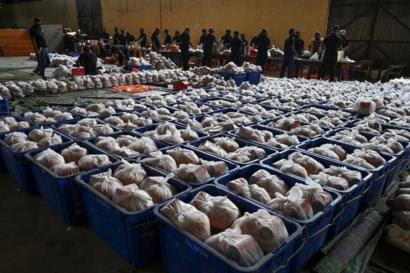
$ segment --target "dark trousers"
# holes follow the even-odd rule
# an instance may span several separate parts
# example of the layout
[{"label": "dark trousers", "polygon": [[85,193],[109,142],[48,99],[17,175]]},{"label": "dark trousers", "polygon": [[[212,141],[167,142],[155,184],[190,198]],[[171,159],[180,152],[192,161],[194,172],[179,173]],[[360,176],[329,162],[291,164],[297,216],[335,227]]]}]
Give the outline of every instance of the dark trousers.
[{"label": "dark trousers", "polygon": [[337,58],[338,57],[332,58],[327,58],[325,57],[322,62],[319,73],[319,79],[323,79],[326,75],[329,75],[329,81],[334,81],[336,72]]},{"label": "dark trousers", "polygon": [[267,55],[257,55],[256,62],[257,65],[262,67],[262,70],[265,71],[265,67],[267,59]]},{"label": "dark trousers", "polygon": [[38,69],[41,76],[44,76],[45,70],[50,64],[50,59],[48,51],[48,48],[41,48],[39,52],[38,63]]},{"label": "dark trousers", "polygon": [[181,51],[181,56],[183,68],[184,70],[188,70],[189,68],[189,51]]},{"label": "dark trousers", "polygon": [[202,64],[203,66],[207,66],[210,67],[212,63],[212,50],[210,51],[206,50],[205,52],[204,50],[204,56],[202,60]]},{"label": "dark trousers", "polygon": [[281,67],[280,76],[281,78],[284,77],[286,69],[287,69],[287,77],[290,78],[294,77],[294,71],[295,63],[294,56],[285,56],[284,55],[283,60]]}]

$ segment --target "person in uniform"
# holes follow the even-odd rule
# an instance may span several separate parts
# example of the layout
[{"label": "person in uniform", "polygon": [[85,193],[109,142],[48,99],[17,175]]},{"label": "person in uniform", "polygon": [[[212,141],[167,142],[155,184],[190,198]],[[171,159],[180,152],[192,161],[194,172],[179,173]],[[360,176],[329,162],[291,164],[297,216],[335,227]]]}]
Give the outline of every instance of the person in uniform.
[{"label": "person in uniform", "polygon": [[296,29],[292,28],[289,31],[289,35],[284,44],[284,53],[280,74],[280,78],[284,77],[286,69],[287,69],[287,77],[289,78],[293,77],[294,73],[294,68],[295,64],[294,57],[298,55],[297,54],[295,47],[295,30]]},{"label": "person in uniform", "polygon": [[255,42],[255,46],[258,50],[256,60],[256,64],[260,66],[261,66],[263,71],[265,70],[265,64],[266,66],[268,48],[270,47],[271,43],[267,33],[267,29],[263,29],[257,38]]},{"label": "person in uniform", "polygon": [[172,43],[172,38],[170,34],[169,35],[169,31],[170,30],[166,29],[164,31],[164,45],[168,45]]},{"label": "person in uniform", "polygon": [[322,49],[325,50],[322,63],[320,68],[319,75],[319,79],[323,79],[328,73],[329,76],[329,81],[334,81],[335,77],[337,62],[337,58],[338,50],[340,50],[342,45],[342,39],[338,36],[339,29],[339,25],[334,25],[333,29],[331,34],[325,38],[322,44]]},{"label": "person in uniform", "polygon": [[230,61],[234,62],[236,65],[240,66],[241,64],[241,40],[239,36],[239,32],[238,31],[234,31],[234,33],[233,37],[231,41],[231,52]]},{"label": "person in uniform", "polygon": [[204,56],[202,61],[202,65],[210,67],[212,62],[212,57],[214,42],[215,44],[216,39],[214,35],[214,30],[211,28],[210,28],[207,34],[204,38],[203,45]]},{"label": "person in uniform", "polygon": [[141,48],[146,48],[147,46],[147,36],[144,30],[144,28],[140,28],[139,33],[140,31],[140,34],[138,38],[138,40],[137,42],[141,43],[140,44]]},{"label": "person in uniform", "polygon": [[184,71],[189,69],[189,55],[190,41],[190,37],[189,32],[190,34],[190,30],[189,28],[185,28],[184,32],[179,37],[180,43],[181,57]]}]

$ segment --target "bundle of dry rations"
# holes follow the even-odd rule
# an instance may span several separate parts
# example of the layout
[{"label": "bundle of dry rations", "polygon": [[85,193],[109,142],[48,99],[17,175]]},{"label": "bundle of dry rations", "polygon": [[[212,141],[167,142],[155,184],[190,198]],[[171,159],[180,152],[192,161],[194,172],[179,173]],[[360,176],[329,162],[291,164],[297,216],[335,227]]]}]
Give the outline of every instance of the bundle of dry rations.
[{"label": "bundle of dry rations", "polygon": [[296,145],[301,144],[297,136],[288,134],[285,131],[281,134],[273,135],[271,131],[261,129],[257,129],[250,127],[240,127],[235,133],[238,137],[249,141],[253,141],[268,146],[281,149],[285,149],[296,146]]},{"label": "bundle of dry rations", "polygon": [[130,163],[124,160],[114,171],[110,168],[108,171],[92,175],[88,184],[116,204],[130,212],[138,212],[151,207],[156,204],[171,198],[177,193],[177,189],[167,182],[172,176],[149,176],[144,168],[140,164],[134,163]]},{"label": "bundle of dry rations", "polygon": [[265,119],[274,119],[279,117],[283,115],[283,112],[279,110],[275,109],[271,109],[267,110],[267,109],[257,104],[248,103],[250,104],[245,104],[240,107],[239,110],[239,111],[244,112],[255,115],[259,115],[261,116]]},{"label": "bundle of dry rations", "polygon": [[188,102],[179,103],[172,105],[172,107],[177,109],[183,111],[192,116],[194,115],[198,115],[205,114],[215,111],[213,108],[207,105],[203,104],[196,104],[198,103],[188,101]]},{"label": "bundle of dry rations", "polygon": [[228,108],[237,109],[243,104],[239,101],[233,101],[221,99],[213,99],[215,100],[210,100],[205,103],[207,104],[221,109]]},{"label": "bundle of dry rations", "polygon": [[192,141],[199,138],[198,133],[192,130],[189,126],[183,129],[178,129],[175,124],[166,122],[156,126],[154,130],[144,132],[143,134],[171,145],[180,144],[188,141]]},{"label": "bundle of dry rations", "polygon": [[234,138],[231,138],[222,136],[207,140],[199,145],[198,149],[218,156],[224,158],[234,161],[234,162],[245,163],[252,161],[261,159],[266,157],[266,153],[264,149],[256,146],[245,146],[241,147],[239,143],[236,142]]},{"label": "bundle of dry rations", "polygon": [[140,112],[145,111],[149,109],[147,106],[140,103],[138,103],[133,99],[122,99],[120,100],[115,100],[109,101],[105,103],[106,106],[110,106],[119,111],[135,111]]},{"label": "bundle of dry rations", "polygon": [[344,148],[339,145],[329,143],[317,147],[309,148],[308,151],[328,158],[344,162],[345,163],[363,168],[367,170],[374,170],[385,164],[386,164],[386,160],[377,152],[373,150],[367,149],[354,149],[353,153],[348,153]]},{"label": "bundle of dry rations", "polygon": [[206,116],[202,117],[196,117],[178,120],[178,122],[190,127],[198,131],[200,131],[210,135],[218,134],[218,133],[230,131],[236,128],[238,128],[237,127],[232,119],[228,119],[220,120],[212,116]]},{"label": "bundle of dry rations", "polygon": [[380,135],[388,139],[389,138],[395,138],[398,140],[409,142],[410,140],[410,133],[408,130],[397,128],[385,128],[380,121],[368,120],[366,121],[359,122],[353,125],[352,129],[356,129],[357,131],[361,133],[365,133],[375,135]]},{"label": "bundle of dry rations", "polygon": [[328,137],[328,138],[344,143],[361,147],[366,150],[373,150],[377,152],[382,153],[393,155],[398,155],[405,149],[400,141],[404,141],[399,138],[394,136],[390,137],[382,136],[373,136],[369,139],[365,136],[360,133],[357,129],[344,129],[339,131],[338,131],[333,135]]},{"label": "bundle of dry rations", "polygon": [[314,138],[318,136],[322,135],[326,132],[317,124],[307,124],[303,125],[300,121],[295,118],[289,117],[285,117],[287,118],[282,118],[276,121],[269,122],[268,124],[264,125],[270,128],[278,129],[284,131],[289,132],[290,134],[304,137],[309,138]]},{"label": "bundle of dry rations", "polygon": [[192,150],[191,150],[178,147],[173,149],[167,150],[165,154],[160,151],[154,152],[149,154],[148,157],[143,159],[142,162],[157,169],[170,173],[174,173],[176,177],[191,184],[201,184],[212,178],[221,176],[229,171],[229,169],[226,163],[222,161],[208,161],[201,158]]},{"label": "bundle of dry rations", "polygon": [[87,149],[75,143],[64,149],[59,153],[50,148],[47,149],[35,155],[34,159],[47,169],[48,169],[52,172],[58,176],[62,177],[74,175],[80,172],[84,171],[88,171],[104,166],[112,164],[109,157],[104,154],[89,154]]},{"label": "bundle of dry rations", "polygon": [[151,105],[159,107],[164,107],[172,104],[176,104],[177,102],[177,100],[171,95],[166,96],[158,95],[150,95],[152,96],[147,96],[138,100],[138,104],[139,103],[146,105]]},{"label": "bundle of dry rations", "polygon": [[251,115],[232,110],[225,113],[215,113],[210,116],[211,117],[215,120],[220,121],[224,121],[229,122],[229,121],[239,126],[243,126],[263,121],[263,119],[261,115]]},{"label": "bundle of dry rations", "polygon": [[242,177],[237,179],[232,180],[226,185],[230,190],[238,194],[247,198],[254,199],[289,216],[293,217],[300,220],[308,220],[313,217],[316,213],[320,212],[327,208],[333,200],[331,195],[322,188],[319,184],[312,182],[306,185],[307,184],[296,183],[294,186],[290,187],[286,184],[284,180],[275,175],[271,174],[265,170],[261,169],[252,174],[248,180]]},{"label": "bundle of dry rations", "polygon": [[121,135],[105,137],[103,136],[98,137],[95,141],[95,145],[102,150],[115,155],[119,156],[123,158],[133,158],[159,150],[157,146],[153,140],[147,137],[141,137],[125,134],[121,134]]},{"label": "bundle of dry rations", "polygon": [[385,239],[390,243],[395,246],[409,253],[410,253],[410,176],[407,176],[404,180],[399,183],[399,186],[395,194],[388,202],[392,212],[393,219],[391,224],[386,227]]},{"label": "bundle of dry rations", "polygon": [[152,125],[153,123],[152,119],[145,117],[135,113],[131,113],[126,112],[113,116],[107,117],[103,119],[104,122],[121,130],[126,131],[135,130],[133,129],[141,128],[148,125]]},{"label": "bundle of dry rations", "polygon": [[289,235],[285,225],[281,218],[277,216],[269,214],[266,210],[260,209],[253,213],[246,212],[241,216],[242,213],[236,205],[226,196],[213,196],[205,192],[199,191],[189,204],[176,199],[172,201],[160,210],[169,220],[179,228],[189,233],[209,246],[227,258],[241,266],[248,267],[254,265],[267,254],[273,252],[287,239]]},{"label": "bundle of dry rations", "polygon": [[62,111],[50,108],[46,108],[40,112],[25,112],[23,116],[25,120],[33,124],[38,125],[48,125],[53,123],[65,121],[74,119],[73,115],[69,112],[65,111]]},{"label": "bundle of dry rations", "polygon": [[108,116],[111,115],[116,114],[116,112],[114,108],[110,106],[107,106],[101,103],[96,103],[94,104],[90,104],[85,107],[78,107],[78,106],[71,109],[70,111],[79,116],[86,117]]},{"label": "bundle of dry rations", "polygon": [[16,120],[16,118],[11,116],[7,116],[5,117],[0,117],[0,133],[8,132],[25,128],[29,128],[30,126],[30,124],[26,121],[20,121]]},{"label": "bundle of dry rations", "polygon": [[84,118],[72,124],[63,124],[58,126],[58,130],[74,138],[82,140],[99,136],[108,135],[114,133],[114,129],[110,125],[100,122],[94,118]]},{"label": "bundle of dry rations", "polygon": [[315,114],[323,116],[334,117],[342,119],[349,119],[352,115],[351,113],[338,110],[316,108],[316,107],[313,106],[302,110],[308,113]]},{"label": "bundle of dry rations", "polygon": [[41,127],[41,128],[34,129],[27,133],[21,132],[15,132],[9,133],[5,135],[3,141],[10,146],[11,150],[18,153],[28,152],[29,151],[40,148],[44,148],[50,146],[63,143],[63,141],[60,135],[55,133],[53,129],[49,128],[45,128]]},{"label": "bundle of dry rations", "polygon": [[349,169],[346,167],[340,167],[332,165],[326,168],[325,166],[311,156],[305,155],[299,152],[294,152],[289,155],[287,159],[282,159],[273,163],[273,167],[278,169],[284,173],[300,177],[306,180],[310,179],[318,184],[340,190],[346,190],[362,180],[362,174],[358,171]]}]

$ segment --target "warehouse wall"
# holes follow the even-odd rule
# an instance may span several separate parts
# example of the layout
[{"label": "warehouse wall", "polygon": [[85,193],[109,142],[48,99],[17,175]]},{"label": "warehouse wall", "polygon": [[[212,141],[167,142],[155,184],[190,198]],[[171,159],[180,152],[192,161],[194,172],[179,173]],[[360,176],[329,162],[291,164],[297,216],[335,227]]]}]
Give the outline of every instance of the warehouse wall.
[{"label": "warehouse wall", "polygon": [[4,5],[0,10],[0,27],[15,27],[28,28],[32,23],[33,18],[37,17],[41,18],[43,24],[59,24],[70,27],[73,29],[77,29],[78,25],[76,1],[72,0],[43,0],[41,1],[27,2]]},{"label": "warehouse wall", "polygon": [[290,1],[268,0],[101,0],[103,24],[111,34],[115,26],[135,34],[143,26],[150,35],[155,27],[169,28],[173,34],[175,29],[182,30],[187,26],[191,28],[191,43],[196,44],[199,39],[201,29],[212,27],[216,30],[217,37],[221,37],[227,28],[236,29],[246,34],[249,40],[263,28],[267,28],[272,41],[276,45],[283,47],[283,42],[290,27],[294,27],[302,31],[302,37],[308,42],[315,31],[325,32],[328,12],[328,0],[294,0]]}]

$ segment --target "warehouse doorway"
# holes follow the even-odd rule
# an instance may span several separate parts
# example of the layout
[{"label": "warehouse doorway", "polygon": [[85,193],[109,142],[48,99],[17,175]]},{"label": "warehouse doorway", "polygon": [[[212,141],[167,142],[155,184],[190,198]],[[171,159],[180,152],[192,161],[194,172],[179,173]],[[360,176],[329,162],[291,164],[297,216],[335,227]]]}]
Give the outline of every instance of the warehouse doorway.
[{"label": "warehouse doorway", "polygon": [[82,31],[86,33],[92,38],[96,38],[100,37],[103,28],[102,23],[101,0],[77,0],[77,10],[78,16],[79,26]]}]

